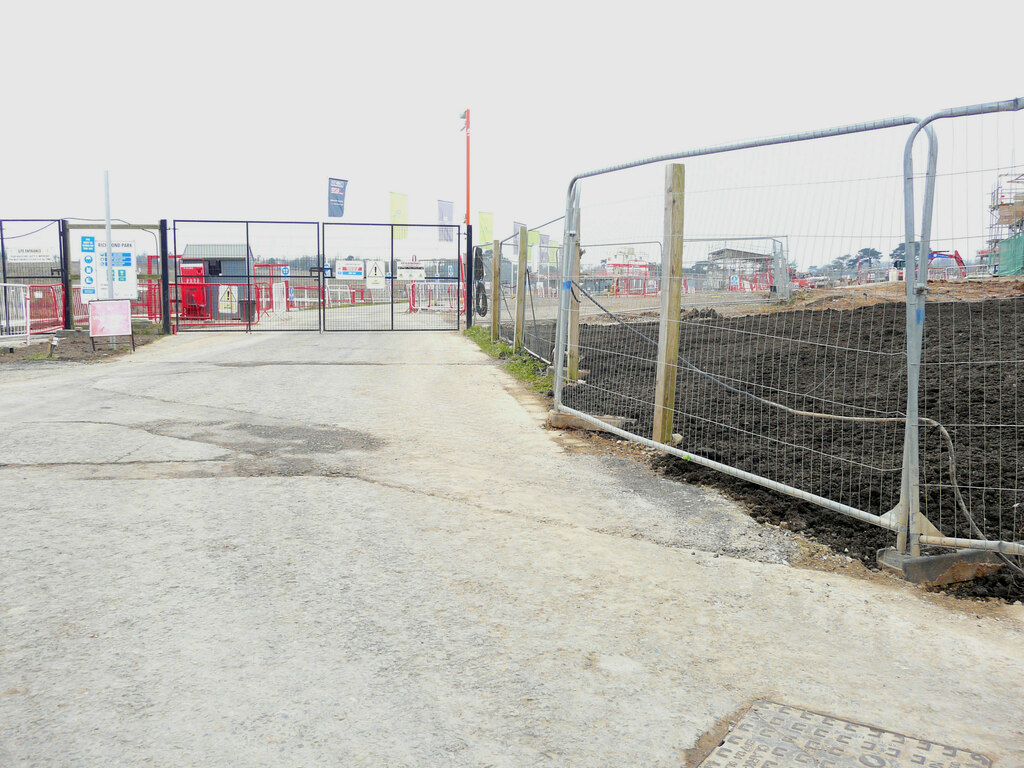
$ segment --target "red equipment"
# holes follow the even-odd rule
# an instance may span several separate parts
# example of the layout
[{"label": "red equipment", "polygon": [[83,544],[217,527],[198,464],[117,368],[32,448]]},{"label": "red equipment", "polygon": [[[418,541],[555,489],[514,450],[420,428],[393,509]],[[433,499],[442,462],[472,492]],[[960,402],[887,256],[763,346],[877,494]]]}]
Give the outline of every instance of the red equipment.
[{"label": "red equipment", "polygon": [[187,262],[181,261],[179,269],[180,286],[179,287],[181,306],[179,311],[182,318],[197,319],[212,319],[211,309],[207,306],[207,296],[205,276],[205,265],[201,262]]},{"label": "red equipment", "polygon": [[929,255],[929,265],[931,265],[932,260],[936,258],[950,258],[954,260],[960,271],[961,277],[966,278],[967,274],[966,266],[957,249],[951,254],[947,252],[932,251]]}]

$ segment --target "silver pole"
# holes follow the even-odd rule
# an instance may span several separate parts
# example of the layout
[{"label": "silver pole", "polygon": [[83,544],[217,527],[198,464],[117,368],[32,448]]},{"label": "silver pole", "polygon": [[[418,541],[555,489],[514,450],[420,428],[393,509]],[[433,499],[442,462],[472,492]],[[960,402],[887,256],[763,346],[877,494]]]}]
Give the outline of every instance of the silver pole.
[{"label": "silver pole", "polygon": [[572,277],[571,270],[576,239],[578,235],[575,222],[576,210],[577,179],[575,177],[570,184],[567,195],[566,212],[564,223],[562,262],[560,272],[560,282],[558,290],[558,310],[556,326],[556,338],[554,354],[554,405],[556,409],[561,407],[564,382],[564,372],[567,341],[569,304]]},{"label": "silver pole", "polygon": [[112,261],[111,234],[110,200],[109,191],[109,171],[104,171],[104,180],[105,214],[106,241],[107,287],[108,299],[114,299],[114,291],[113,276],[114,274]]}]

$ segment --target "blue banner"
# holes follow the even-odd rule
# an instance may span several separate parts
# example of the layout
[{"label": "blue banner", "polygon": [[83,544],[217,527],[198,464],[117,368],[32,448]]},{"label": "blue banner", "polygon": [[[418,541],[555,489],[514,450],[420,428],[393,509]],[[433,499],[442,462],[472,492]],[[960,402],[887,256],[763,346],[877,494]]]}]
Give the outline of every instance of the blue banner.
[{"label": "blue banner", "polygon": [[440,226],[438,227],[439,241],[454,241],[455,229],[452,225],[454,217],[453,208],[453,203],[449,201],[438,200],[438,222]]},{"label": "blue banner", "polygon": [[330,178],[329,183],[328,217],[340,217],[344,216],[345,198],[348,180],[336,179]]}]

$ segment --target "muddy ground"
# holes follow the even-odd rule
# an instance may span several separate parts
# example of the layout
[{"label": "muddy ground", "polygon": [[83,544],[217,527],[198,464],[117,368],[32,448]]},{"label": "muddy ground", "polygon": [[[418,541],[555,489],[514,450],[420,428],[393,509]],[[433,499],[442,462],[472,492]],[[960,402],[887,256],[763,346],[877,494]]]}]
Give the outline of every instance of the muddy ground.
[{"label": "muddy ground", "polygon": [[[31,344],[3,342],[0,346],[0,365],[8,363],[40,362],[50,360],[78,362],[92,362],[117,357],[131,352],[131,341],[126,337],[117,337],[112,345],[106,337],[96,340],[95,349],[86,330],[62,331],[33,339]],[[134,325],[134,336],[136,348],[152,342],[161,337],[155,325],[146,323]],[[50,339],[57,337],[57,344],[51,347]]]},{"label": "muddy ground", "polygon": [[[810,307],[726,317],[711,309],[692,310],[682,318],[674,430],[684,450],[880,515],[898,502],[904,426],[901,419],[906,397],[905,305],[886,295],[836,310],[832,299]],[[991,288],[962,290],[967,301],[937,301],[928,307],[921,391],[921,415],[944,425],[952,438],[958,484],[970,516],[989,538],[1024,541],[1024,408],[1024,285],[1008,284],[993,295]],[[645,320],[625,325],[583,325],[581,332],[581,367],[586,371],[584,382],[565,389],[565,404],[583,411],[630,418],[637,434],[651,435],[658,323]],[[890,532],[669,456],[660,462],[667,475],[716,486],[744,502],[759,521],[783,525],[874,567],[876,550],[894,542]],[[970,519],[957,507],[946,445],[937,427],[922,429],[922,510],[945,535],[971,537]],[[1003,574],[953,589],[966,595],[1024,599],[1024,578]],[[838,421],[822,415],[836,415],[881,421]]]}]

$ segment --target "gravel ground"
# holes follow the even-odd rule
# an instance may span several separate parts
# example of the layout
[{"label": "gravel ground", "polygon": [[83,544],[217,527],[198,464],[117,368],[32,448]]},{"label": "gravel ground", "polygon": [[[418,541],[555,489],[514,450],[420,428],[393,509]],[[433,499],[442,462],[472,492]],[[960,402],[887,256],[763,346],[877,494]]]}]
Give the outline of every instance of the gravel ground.
[{"label": "gravel ground", "polygon": [[12,366],[0,370],[0,524],[0,766],[350,766],[693,765],[700,736],[756,698],[770,698],[983,752],[1008,765],[1024,765],[1024,716],[1013,693],[1024,684],[1024,612],[1012,606],[960,605],[902,584],[792,568],[800,549],[788,533],[758,525],[718,493],[661,478],[628,458],[592,455],[583,440],[540,428],[545,410],[466,340],[452,334],[216,334],[169,338],[107,365]]}]

